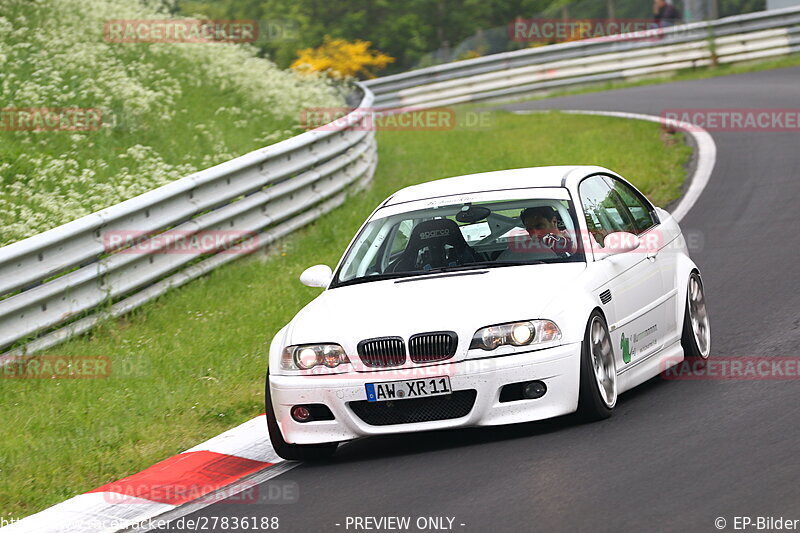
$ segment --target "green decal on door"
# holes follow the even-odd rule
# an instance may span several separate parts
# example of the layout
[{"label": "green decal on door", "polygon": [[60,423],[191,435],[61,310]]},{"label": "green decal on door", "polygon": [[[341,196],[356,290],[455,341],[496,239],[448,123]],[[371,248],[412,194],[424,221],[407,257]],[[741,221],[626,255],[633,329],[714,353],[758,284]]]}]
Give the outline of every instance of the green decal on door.
[{"label": "green decal on door", "polygon": [[625,334],[623,333],[621,338],[620,345],[623,355],[623,360],[627,365],[631,360],[630,339],[625,337]]}]

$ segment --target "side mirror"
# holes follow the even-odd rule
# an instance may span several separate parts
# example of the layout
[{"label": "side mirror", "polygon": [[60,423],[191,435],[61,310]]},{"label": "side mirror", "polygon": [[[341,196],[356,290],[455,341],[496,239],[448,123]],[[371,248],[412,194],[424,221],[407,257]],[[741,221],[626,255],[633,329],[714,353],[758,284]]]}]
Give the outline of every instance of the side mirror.
[{"label": "side mirror", "polygon": [[614,232],[605,236],[604,241],[604,246],[594,246],[594,252],[596,260],[601,260],[611,256],[634,251],[640,247],[641,241],[638,236],[628,232]]},{"label": "side mirror", "polygon": [[331,268],[326,265],[316,265],[306,269],[300,276],[300,282],[309,287],[327,287],[331,280],[333,274]]}]

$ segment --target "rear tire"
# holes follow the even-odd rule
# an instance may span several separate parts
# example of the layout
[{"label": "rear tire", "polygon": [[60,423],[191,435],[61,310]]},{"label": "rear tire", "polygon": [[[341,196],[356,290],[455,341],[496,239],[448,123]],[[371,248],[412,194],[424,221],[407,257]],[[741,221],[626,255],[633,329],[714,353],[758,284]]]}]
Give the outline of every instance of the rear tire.
[{"label": "rear tire", "polygon": [[710,328],[703,287],[699,273],[695,272],[691,273],[688,283],[685,313],[684,317],[681,341],[685,359],[707,360],[710,354]]},{"label": "rear tire", "polygon": [[580,378],[578,411],[578,415],[586,421],[596,421],[609,418],[612,414],[617,398],[616,367],[611,339],[605,319],[599,310],[594,310],[589,318],[581,350]]},{"label": "rear tire", "polygon": [[278,425],[272,403],[269,379],[269,372],[267,372],[266,379],[265,401],[267,428],[272,445],[277,455],[287,460],[302,461],[318,461],[327,459],[333,456],[338,446],[338,442],[306,445],[291,444],[285,441]]}]

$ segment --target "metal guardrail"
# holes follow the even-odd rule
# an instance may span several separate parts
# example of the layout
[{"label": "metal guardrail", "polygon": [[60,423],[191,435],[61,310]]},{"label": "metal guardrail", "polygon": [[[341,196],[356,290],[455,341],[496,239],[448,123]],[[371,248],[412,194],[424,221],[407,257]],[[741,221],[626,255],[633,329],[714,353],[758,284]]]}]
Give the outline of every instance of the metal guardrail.
[{"label": "metal guardrail", "polygon": [[628,34],[520,50],[435,66],[371,80],[365,83],[376,95],[376,106],[383,108],[404,107],[421,108],[471,102],[514,98],[537,92],[601,82],[635,79],[644,76],[719,63],[731,63],[784,55],[800,51],[800,7],[789,8],[729,17],[706,23],[694,23],[664,28],[655,39],[649,34]]},{"label": "metal guardrail", "polygon": [[[343,202],[352,185],[359,188],[371,179],[378,161],[374,132],[358,127],[367,115],[356,111],[373,106],[374,95],[361,85],[363,95],[356,110],[337,122],[338,128],[313,130],[196,173],[129,200],[0,249],[0,349],[29,342],[3,355],[12,356],[36,352],[88,329],[102,319],[120,315],[167,291],[236,258],[237,254],[221,249],[207,258],[208,250],[186,248],[180,253],[157,253],[170,235],[179,241],[207,231],[236,232],[243,236],[239,249],[255,250],[317,218]],[[138,245],[155,253],[109,253],[106,235],[131,231],[144,234]]]}]

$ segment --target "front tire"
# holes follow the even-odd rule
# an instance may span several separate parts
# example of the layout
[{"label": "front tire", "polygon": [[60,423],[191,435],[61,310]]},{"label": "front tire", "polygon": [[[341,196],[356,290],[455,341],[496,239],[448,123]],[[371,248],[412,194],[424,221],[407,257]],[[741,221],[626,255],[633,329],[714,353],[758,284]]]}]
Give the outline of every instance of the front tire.
[{"label": "front tire", "polygon": [[265,401],[267,428],[272,445],[277,455],[287,460],[302,461],[319,461],[332,457],[337,449],[338,443],[330,443],[302,445],[287,443],[284,439],[277,422],[274,409],[272,403],[269,379],[269,372],[267,372],[266,379]]},{"label": "front tire", "polygon": [[688,283],[685,313],[681,341],[686,359],[707,360],[710,354],[710,327],[703,286],[699,273],[695,271],[690,274]]},{"label": "front tire", "polygon": [[616,365],[610,336],[606,322],[600,310],[594,310],[590,316],[587,326],[581,351],[580,382],[579,392],[578,413],[580,417],[587,421],[595,421],[610,418],[617,399]]}]

